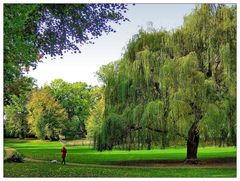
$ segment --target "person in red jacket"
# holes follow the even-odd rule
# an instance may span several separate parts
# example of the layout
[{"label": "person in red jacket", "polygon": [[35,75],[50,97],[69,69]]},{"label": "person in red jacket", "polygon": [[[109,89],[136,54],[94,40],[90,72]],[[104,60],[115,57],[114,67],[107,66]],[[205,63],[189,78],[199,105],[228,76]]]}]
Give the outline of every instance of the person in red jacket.
[{"label": "person in red jacket", "polygon": [[67,150],[64,145],[62,149],[61,148],[62,156],[62,160],[61,164],[64,164],[65,166],[65,159],[67,152]]}]

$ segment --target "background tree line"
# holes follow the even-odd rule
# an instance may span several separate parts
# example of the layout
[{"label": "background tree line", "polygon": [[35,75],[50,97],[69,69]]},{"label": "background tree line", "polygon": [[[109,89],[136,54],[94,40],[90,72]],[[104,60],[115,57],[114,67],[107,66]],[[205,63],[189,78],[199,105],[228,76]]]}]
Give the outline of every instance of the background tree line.
[{"label": "background tree line", "polygon": [[[42,139],[59,140],[59,135],[63,135],[67,138],[73,139],[74,138],[85,138],[87,133],[85,123],[86,119],[89,115],[89,109],[96,104],[96,96],[98,88],[96,87],[90,87],[85,83],[80,82],[72,83],[68,83],[59,78],[50,83],[50,85],[46,85],[42,88],[32,87],[32,89],[26,91],[18,96],[14,95],[11,98],[11,104],[4,107],[5,117],[4,123],[5,129],[5,137],[17,137],[21,138],[30,137],[36,137]],[[25,80],[33,79],[24,77]],[[30,84],[34,84],[31,81]]]},{"label": "background tree line", "polygon": [[155,146],[164,147],[187,141],[187,158],[192,159],[196,158],[200,132],[202,141],[217,144],[221,146],[225,144],[230,145],[236,145],[236,6],[204,4],[197,6],[190,15],[185,16],[183,25],[174,31],[157,30],[145,31],[141,29],[138,34],[131,39],[121,60],[102,66],[98,72],[99,79],[105,84],[102,98],[94,110],[97,114],[92,114],[90,127],[93,133],[91,135],[95,141],[95,145],[98,150],[110,150],[114,148],[130,149],[150,149]]}]

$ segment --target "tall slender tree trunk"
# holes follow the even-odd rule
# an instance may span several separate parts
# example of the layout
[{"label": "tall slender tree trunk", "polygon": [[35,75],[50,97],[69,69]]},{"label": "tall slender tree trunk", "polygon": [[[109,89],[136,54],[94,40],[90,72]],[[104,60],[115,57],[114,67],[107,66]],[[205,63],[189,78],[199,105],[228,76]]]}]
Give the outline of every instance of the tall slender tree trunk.
[{"label": "tall slender tree trunk", "polygon": [[141,150],[145,149],[144,148],[144,140],[142,134],[141,136]]},{"label": "tall slender tree trunk", "polygon": [[[151,140],[152,142],[150,135],[148,135],[147,138],[147,150],[151,150]],[[149,134],[149,133],[148,132],[148,134]]]},{"label": "tall slender tree trunk", "polygon": [[148,140],[147,146],[147,150],[151,150],[151,140]]},{"label": "tall slender tree trunk", "polygon": [[164,132],[162,135],[162,144],[161,149],[165,149],[166,145],[166,134]]},{"label": "tall slender tree trunk", "polygon": [[140,130],[137,131],[138,136],[138,140],[137,138],[138,142],[137,146],[138,144],[138,150],[140,150],[140,143],[141,145],[140,138]]},{"label": "tall slender tree trunk", "polygon": [[96,149],[97,147],[97,139],[95,134],[94,133],[93,142],[93,148]]},{"label": "tall slender tree trunk", "polygon": [[194,122],[190,129],[188,133],[187,148],[187,156],[186,163],[198,164],[196,163],[198,163],[197,159],[197,155],[199,140],[199,131],[197,126],[197,122]]},{"label": "tall slender tree trunk", "polygon": [[131,149],[132,140],[132,136],[131,131],[129,131],[129,134],[128,147],[129,152]]},{"label": "tall slender tree trunk", "polygon": [[19,136],[22,140],[23,138],[24,140],[25,136],[24,123],[23,119],[24,121],[24,118],[22,118],[21,125],[21,130]]}]

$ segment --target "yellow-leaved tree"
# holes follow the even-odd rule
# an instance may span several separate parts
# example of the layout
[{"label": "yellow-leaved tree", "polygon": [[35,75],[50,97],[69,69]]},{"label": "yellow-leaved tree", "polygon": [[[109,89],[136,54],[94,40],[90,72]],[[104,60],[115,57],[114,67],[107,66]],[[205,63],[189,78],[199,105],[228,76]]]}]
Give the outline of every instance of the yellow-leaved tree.
[{"label": "yellow-leaved tree", "polygon": [[31,133],[35,134],[38,138],[43,139],[47,139],[54,140],[58,139],[59,135],[65,128],[65,126],[67,122],[67,113],[62,107],[55,99],[48,89],[40,89],[38,90],[34,90],[31,95],[27,104],[28,114],[29,112],[28,117],[27,119],[30,126],[30,129]]}]

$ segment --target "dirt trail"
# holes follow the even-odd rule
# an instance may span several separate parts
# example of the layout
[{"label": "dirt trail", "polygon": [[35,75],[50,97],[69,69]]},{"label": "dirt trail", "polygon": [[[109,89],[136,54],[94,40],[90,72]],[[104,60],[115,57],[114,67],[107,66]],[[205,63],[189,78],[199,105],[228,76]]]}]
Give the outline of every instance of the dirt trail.
[{"label": "dirt trail", "polygon": [[[199,164],[186,164],[182,161],[132,161],[118,162],[102,164],[90,164],[78,163],[66,162],[66,165],[79,166],[96,167],[125,168],[236,168],[236,160],[227,158],[227,161],[226,159],[220,160],[222,159],[213,159],[201,161],[200,160]],[[35,162],[47,163],[51,164],[50,161],[33,159],[31,158],[25,158],[26,161]],[[61,163],[56,163],[59,164]]]}]

